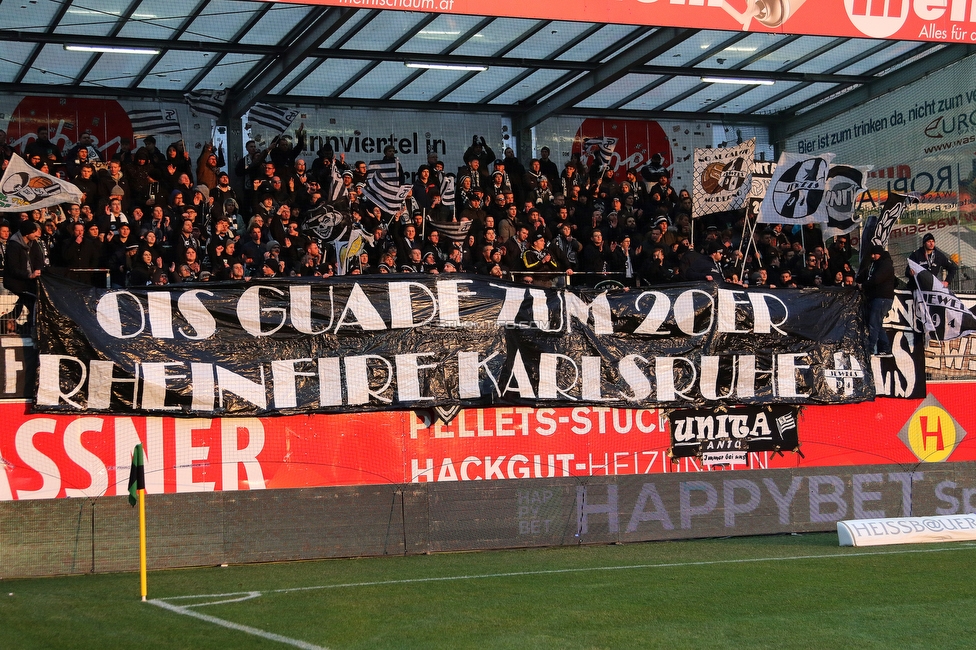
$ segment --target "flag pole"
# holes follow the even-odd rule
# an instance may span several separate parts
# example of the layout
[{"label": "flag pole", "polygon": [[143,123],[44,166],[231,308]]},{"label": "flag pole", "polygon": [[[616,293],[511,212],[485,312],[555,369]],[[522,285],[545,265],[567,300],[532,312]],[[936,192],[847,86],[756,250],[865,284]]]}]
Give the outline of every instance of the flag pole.
[{"label": "flag pole", "polygon": [[140,576],[141,598],[142,602],[147,602],[147,561],[146,538],[145,496],[145,489],[138,490],[139,510],[140,553]]}]

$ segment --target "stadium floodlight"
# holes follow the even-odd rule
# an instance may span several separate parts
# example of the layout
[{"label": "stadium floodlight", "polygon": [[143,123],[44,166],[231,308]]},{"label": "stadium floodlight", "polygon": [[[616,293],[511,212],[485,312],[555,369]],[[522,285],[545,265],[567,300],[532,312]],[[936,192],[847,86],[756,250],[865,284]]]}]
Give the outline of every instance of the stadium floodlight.
[{"label": "stadium floodlight", "polygon": [[775,83],[773,80],[767,79],[724,77],[701,77],[700,80],[705,83],[716,83],[742,85],[772,85]]},{"label": "stadium floodlight", "polygon": [[404,65],[409,68],[442,70],[459,71],[485,71],[490,68],[485,65],[444,64],[423,62],[407,61]]},{"label": "stadium floodlight", "polygon": [[70,51],[96,53],[113,53],[126,54],[149,55],[156,55],[160,53],[160,49],[144,48],[135,48],[108,46],[74,45],[67,44],[63,46],[65,51]]}]

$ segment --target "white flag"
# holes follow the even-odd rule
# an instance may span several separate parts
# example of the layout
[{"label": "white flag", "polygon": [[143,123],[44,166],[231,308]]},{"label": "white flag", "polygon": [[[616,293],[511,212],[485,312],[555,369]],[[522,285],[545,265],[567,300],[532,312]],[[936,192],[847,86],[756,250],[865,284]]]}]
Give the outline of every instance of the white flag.
[{"label": "white flag", "polygon": [[0,212],[19,212],[47,207],[64,203],[82,203],[82,193],[75,185],[51,175],[42,172],[29,165],[19,156],[14,153],[0,182]]},{"label": "white flag", "polygon": [[829,166],[835,154],[827,153],[816,156],[788,153],[784,152],[778,162],[761,207],[759,221],[765,223],[779,223],[797,225],[819,222],[826,223],[828,219],[826,197]]}]

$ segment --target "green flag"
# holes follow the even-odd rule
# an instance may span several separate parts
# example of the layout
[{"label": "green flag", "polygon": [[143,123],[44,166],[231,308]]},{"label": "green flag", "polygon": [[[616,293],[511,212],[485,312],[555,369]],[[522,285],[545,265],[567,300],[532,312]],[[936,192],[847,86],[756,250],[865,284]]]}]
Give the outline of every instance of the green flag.
[{"label": "green flag", "polygon": [[144,462],[144,453],[142,444],[138,444],[134,449],[132,456],[132,460],[128,484],[129,500],[130,505],[135,506],[138,502],[138,490],[146,490]]}]

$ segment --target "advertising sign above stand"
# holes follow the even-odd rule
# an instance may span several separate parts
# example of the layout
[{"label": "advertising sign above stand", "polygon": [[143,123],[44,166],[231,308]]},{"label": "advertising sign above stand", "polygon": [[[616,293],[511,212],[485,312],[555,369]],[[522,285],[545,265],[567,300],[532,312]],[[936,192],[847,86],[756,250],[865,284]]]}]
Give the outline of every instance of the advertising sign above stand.
[{"label": "advertising sign above stand", "polygon": [[706,0],[567,0],[559,3],[527,3],[516,0],[495,0],[489,3],[472,0],[287,0],[294,4],[323,5],[357,9],[405,11],[444,14],[531,18],[701,29],[920,41],[947,43],[970,43],[976,41],[976,14],[968,0],[944,0],[937,2],[872,3],[868,1],[840,0]]}]

